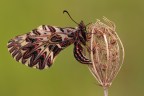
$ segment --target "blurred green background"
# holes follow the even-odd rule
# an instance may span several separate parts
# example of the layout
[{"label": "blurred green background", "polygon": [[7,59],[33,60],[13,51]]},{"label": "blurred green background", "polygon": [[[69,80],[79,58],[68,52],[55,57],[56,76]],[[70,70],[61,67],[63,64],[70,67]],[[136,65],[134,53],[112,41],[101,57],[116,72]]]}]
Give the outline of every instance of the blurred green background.
[{"label": "blurred green background", "polygon": [[144,42],[144,0],[0,0],[0,56],[0,96],[103,96],[103,91],[89,71],[86,65],[82,65],[75,60],[73,54],[73,45],[67,48],[59,54],[52,67],[49,69],[41,71],[35,69],[29,68],[15,61],[11,56],[7,50],[7,44],[8,40],[18,35],[26,33],[40,25],[45,24],[58,26],[63,27],[69,26],[72,27],[78,26],[73,22],[69,18],[65,13],[63,16],[62,12],[64,9],[68,10],[74,19],[78,22],[83,19],[86,24],[91,22],[95,22],[97,18],[101,19],[103,15],[115,22],[117,27],[117,31],[124,44],[126,55],[124,64],[122,68],[109,90],[109,96],[144,96],[144,58],[144,44],[141,42]]}]

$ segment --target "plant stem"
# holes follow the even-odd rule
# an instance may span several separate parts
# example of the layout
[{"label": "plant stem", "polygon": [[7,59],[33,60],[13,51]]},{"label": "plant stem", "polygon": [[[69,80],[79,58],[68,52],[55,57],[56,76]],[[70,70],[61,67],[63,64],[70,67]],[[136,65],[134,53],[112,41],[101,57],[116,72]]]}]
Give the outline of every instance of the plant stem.
[{"label": "plant stem", "polygon": [[104,87],[104,96],[108,96],[108,88],[106,87]]}]

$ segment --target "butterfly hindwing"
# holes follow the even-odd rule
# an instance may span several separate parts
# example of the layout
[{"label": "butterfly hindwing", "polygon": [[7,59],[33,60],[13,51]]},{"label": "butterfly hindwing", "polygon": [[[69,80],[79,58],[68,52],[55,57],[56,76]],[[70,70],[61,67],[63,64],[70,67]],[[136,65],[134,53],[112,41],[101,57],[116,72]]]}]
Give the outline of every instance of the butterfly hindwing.
[{"label": "butterfly hindwing", "polygon": [[88,51],[88,47],[87,49],[81,42],[75,42],[74,45],[74,51],[73,51],[75,59],[81,63],[84,64],[91,64],[91,61],[89,57],[91,57],[86,55]]},{"label": "butterfly hindwing", "polygon": [[55,58],[60,51],[74,42],[74,33],[75,29],[73,28],[62,28],[45,25],[42,25],[37,28],[26,34],[17,36],[9,41],[8,44],[8,49],[11,54],[15,60],[24,64],[30,67],[34,67],[38,69],[43,69],[47,67],[50,67],[53,63]]}]

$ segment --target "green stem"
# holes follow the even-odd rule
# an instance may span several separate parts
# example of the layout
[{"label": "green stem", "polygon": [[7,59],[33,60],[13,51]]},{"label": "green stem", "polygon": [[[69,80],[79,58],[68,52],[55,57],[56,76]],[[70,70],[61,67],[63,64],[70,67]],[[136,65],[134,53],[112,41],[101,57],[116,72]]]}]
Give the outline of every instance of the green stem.
[{"label": "green stem", "polygon": [[108,88],[106,87],[104,87],[104,96],[108,96]]}]

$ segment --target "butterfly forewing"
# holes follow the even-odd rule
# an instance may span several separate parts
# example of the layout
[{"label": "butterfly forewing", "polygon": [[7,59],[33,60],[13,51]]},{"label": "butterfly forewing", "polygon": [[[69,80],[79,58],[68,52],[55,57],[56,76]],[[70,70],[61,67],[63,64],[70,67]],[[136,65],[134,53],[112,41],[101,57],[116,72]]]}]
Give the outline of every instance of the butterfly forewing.
[{"label": "butterfly forewing", "polygon": [[75,29],[73,28],[62,28],[45,25],[42,25],[37,28],[26,34],[17,36],[9,41],[8,44],[8,49],[11,54],[16,61],[18,61],[30,67],[34,67],[39,69],[43,69],[47,67],[49,67],[53,64],[54,60],[58,53],[66,47],[73,43],[74,41],[74,37]]}]

